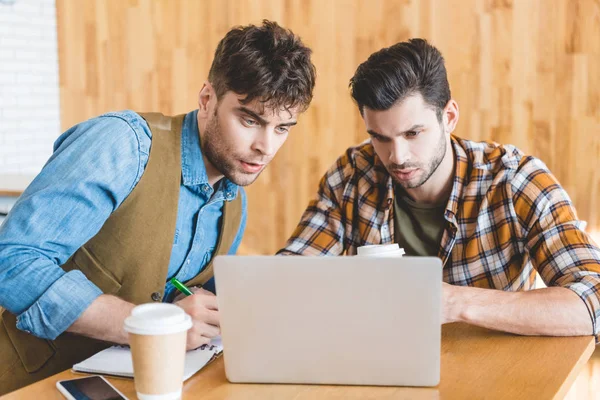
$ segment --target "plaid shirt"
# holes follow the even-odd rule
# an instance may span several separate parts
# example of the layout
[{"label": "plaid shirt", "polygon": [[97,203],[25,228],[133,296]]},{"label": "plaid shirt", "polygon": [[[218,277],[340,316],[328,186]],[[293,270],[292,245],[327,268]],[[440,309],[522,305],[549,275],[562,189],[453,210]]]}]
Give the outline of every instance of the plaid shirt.
[{"label": "plaid shirt", "polygon": [[[547,286],[559,286],[571,289],[583,300],[591,316],[595,335],[599,334],[600,319],[600,249],[584,231],[584,223],[578,219],[570,198],[542,161],[531,156],[527,156],[513,146],[468,141],[452,136],[455,159],[455,175],[451,194],[444,213],[447,223],[438,254],[444,264],[443,281],[456,285],[498,289],[508,291],[534,289],[536,269]],[[310,202],[291,238],[278,254],[297,255],[355,255],[357,246],[394,243],[393,181],[371,145],[368,141],[345,152],[320,181],[317,198]]]}]

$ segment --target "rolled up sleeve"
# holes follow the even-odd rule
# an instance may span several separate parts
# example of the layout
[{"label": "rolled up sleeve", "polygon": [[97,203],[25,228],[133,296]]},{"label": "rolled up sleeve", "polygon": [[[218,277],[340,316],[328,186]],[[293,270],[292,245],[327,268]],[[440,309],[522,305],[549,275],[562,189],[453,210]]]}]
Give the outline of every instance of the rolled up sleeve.
[{"label": "rolled up sleeve", "polygon": [[593,333],[598,343],[600,331],[600,248],[583,229],[584,225],[578,218],[574,207],[568,195],[555,178],[539,160],[534,160],[521,168],[521,172],[513,181],[515,197],[515,208],[527,231],[527,246],[534,266],[547,286],[556,286],[568,288],[578,295],[586,306],[589,313]]},{"label": "rolled up sleeve", "polygon": [[142,174],[148,159],[151,134],[142,118],[131,111],[110,114],[87,121],[68,130],[57,140],[53,154],[40,173],[17,201],[0,228],[0,305],[18,318],[17,328],[42,338],[53,339],[65,331],[102,292],[77,269],[66,273],[61,267],[76,251],[99,231],[110,216],[130,193]]},{"label": "rolled up sleeve", "polygon": [[77,320],[80,316],[102,292],[99,288],[85,277],[80,271],[75,270],[66,273],[51,285],[37,301],[28,309],[18,316],[17,328],[33,334],[38,337],[53,340],[62,333]]}]

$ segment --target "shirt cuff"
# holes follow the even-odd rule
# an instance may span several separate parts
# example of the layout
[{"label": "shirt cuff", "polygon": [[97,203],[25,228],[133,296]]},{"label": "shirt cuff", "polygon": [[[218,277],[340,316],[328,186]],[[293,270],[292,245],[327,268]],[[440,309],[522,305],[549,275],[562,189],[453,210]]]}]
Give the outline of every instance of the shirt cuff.
[{"label": "shirt cuff", "polygon": [[51,285],[45,293],[28,309],[17,317],[17,328],[41,338],[53,340],[69,328],[90,305],[93,301],[103,293],[98,287],[89,280],[81,271],[74,270],[65,274]]},{"label": "shirt cuff", "polygon": [[588,310],[591,320],[593,332],[597,344],[600,343],[600,334],[599,330],[598,317],[600,314],[600,302],[598,288],[599,283],[596,279],[584,277],[584,278],[578,281],[567,284],[563,286],[573,291],[582,299]]}]

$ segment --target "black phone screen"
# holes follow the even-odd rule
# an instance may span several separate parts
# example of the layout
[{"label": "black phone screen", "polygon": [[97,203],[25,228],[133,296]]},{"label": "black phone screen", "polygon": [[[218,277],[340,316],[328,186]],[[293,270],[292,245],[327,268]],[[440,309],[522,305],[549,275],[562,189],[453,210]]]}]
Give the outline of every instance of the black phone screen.
[{"label": "black phone screen", "polygon": [[97,376],[93,376],[80,379],[67,380],[60,383],[76,400],[121,400],[125,399],[101,378]]}]

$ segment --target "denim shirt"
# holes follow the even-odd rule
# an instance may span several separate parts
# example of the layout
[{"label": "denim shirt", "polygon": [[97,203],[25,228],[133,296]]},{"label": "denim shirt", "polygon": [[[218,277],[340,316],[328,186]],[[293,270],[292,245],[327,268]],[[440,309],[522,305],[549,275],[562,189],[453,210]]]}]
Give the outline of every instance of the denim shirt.
[{"label": "denim shirt", "polygon": [[[77,250],[98,232],[108,218],[130,194],[142,175],[148,160],[151,142],[151,132],[145,120],[131,110],[102,115],[74,126],[59,137],[54,146],[54,152],[40,173],[17,201],[0,229],[0,305],[18,317],[17,328],[42,338],[53,339],[65,331],[102,292],[78,270],[66,272],[60,267]],[[197,111],[186,114],[183,125],[181,147],[182,172],[176,226],[167,278],[177,277],[180,281],[189,280],[200,272],[209,262],[217,243],[224,201],[233,200],[238,194],[242,196],[242,222],[229,254],[236,252],[242,238],[247,216],[247,201],[243,189],[224,178],[212,188],[209,183],[202,155],[196,117]],[[166,281],[164,301],[172,301],[175,294],[175,288]],[[214,283],[209,281],[205,287],[214,291]]]}]

